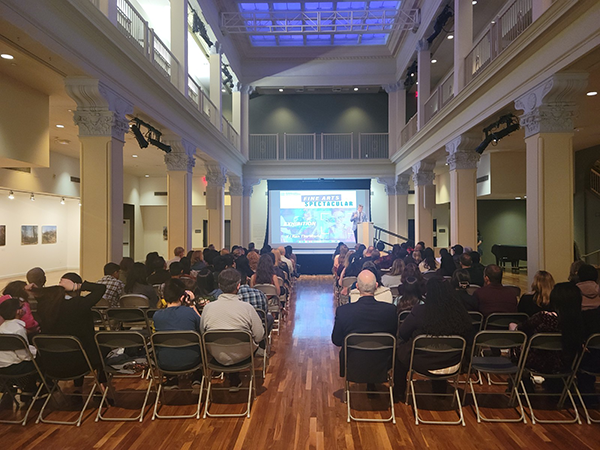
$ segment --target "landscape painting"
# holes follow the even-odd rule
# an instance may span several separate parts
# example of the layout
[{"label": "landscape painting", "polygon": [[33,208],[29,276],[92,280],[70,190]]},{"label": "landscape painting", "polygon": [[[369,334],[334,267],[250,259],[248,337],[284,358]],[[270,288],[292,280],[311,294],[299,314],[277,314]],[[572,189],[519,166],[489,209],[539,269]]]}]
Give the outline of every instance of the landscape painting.
[{"label": "landscape painting", "polygon": [[55,244],[57,241],[57,227],[55,226],[42,226],[42,244]]},{"label": "landscape painting", "polygon": [[38,225],[21,225],[21,245],[38,245]]}]

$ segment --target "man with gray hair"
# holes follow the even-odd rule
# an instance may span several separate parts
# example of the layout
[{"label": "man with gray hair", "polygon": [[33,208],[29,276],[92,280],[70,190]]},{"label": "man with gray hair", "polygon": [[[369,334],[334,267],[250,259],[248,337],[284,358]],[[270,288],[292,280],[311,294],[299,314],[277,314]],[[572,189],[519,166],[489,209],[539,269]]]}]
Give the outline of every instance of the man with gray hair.
[{"label": "man with gray hair", "polygon": [[[377,288],[376,276],[370,270],[364,270],[357,276],[357,286],[361,296],[356,302],[337,307],[332,335],[332,342],[337,346],[342,347],[346,336],[352,333],[387,333],[396,336],[398,322],[396,308],[393,304],[376,301],[374,295]],[[380,358],[373,352],[372,358],[367,356],[350,369],[356,374],[365,374],[361,378],[368,379],[370,370],[379,370],[381,365],[385,365],[386,361]],[[340,351],[340,376],[344,376],[343,347]],[[349,354],[353,349],[348,349]]]}]

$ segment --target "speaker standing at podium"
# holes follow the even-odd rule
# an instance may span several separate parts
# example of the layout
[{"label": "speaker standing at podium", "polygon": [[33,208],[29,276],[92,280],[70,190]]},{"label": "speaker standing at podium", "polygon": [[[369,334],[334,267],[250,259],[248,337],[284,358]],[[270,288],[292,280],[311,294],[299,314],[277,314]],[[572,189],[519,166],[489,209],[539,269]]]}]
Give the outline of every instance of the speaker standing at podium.
[{"label": "speaker standing at podium", "polygon": [[355,242],[358,242],[357,235],[357,225],[366,221],[366,215],[363,211],[363,205],[358,205],[358,210],[353,213],[351,217],[352,227],[355,237]]}]

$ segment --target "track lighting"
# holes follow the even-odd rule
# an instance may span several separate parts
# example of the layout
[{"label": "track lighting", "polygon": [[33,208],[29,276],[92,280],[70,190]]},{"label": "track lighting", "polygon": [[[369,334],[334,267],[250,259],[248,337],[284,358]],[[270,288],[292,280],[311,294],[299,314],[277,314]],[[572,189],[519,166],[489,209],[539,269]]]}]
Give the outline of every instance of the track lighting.
[{"label": "track lighting", "polygon": [[490,143],[495,146],[501,139],[520,129],[519,121],[517,117],[512,114],[508,114],[503,116],[497,121],[482,130],[485,134],[485,139],[479,144],[475,150],[477,153],[482,154]]},{"label": "track lighting", "polygon": [[[138,142],[140,148],[146,148],[150,144],[162,150],[167,153],[171,153],[171,146],[163,143],[160,140],[162,133],[151,125],[145,122],[138,118],[134,118],[133,121],[136,122],[130,126]],[[145,127],[148,131],[147,130],[145,137],[141,130],[141,126]],[[132,156],[137,157],[137,154]]]},{"label": "track lighting", "polygon": [[138,124],[134,124],[130,127],[137,141],[140,148],[147,148],[149,144],[141,132]]}]

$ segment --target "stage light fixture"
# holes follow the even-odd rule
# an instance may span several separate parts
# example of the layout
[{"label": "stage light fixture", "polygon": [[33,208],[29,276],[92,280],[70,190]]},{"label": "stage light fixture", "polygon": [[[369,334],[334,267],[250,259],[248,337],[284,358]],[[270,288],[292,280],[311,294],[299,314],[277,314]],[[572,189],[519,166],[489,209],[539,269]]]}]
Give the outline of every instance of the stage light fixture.
[{"label": "stage light fixture", "polygon": [[430,45],[441,32],[449,19],[454,15],[452,10],[449,5],[446,5],[442,11],[438,16],[435,21],[433,28],[434,30],[432,34],[427,38],[427,41]]},{"label": "stage light fixture", "polygon": [[151,137],[149,137],[148,140],[151,144],[162,150],[166,153],[170,153],[172,150],[171,146],[161,142],[158,140]]},{"label": "stage light fixture", "polygon": [[137,141],[140,148],[147,148],[149,144],[140,130],[139,124],[134,124],[130,127]]},{"label": "stage light fixture", "polygon": [[14,195],[13,191],[11,190],[9,193],[8,197],[11,201],[12,200],[15,198]]},{"label": "stage light fixture", "polygon": [[512,114],[508,114],[501,117],[495,122],[483,129],[486,138],[479,144],[475,150],[475,151],[481,155],[490,143],[495,146],[501,139],[520,129],[519,121],[517,117]]},{"label": "stage light fixture", "polygon": [[33,201],[35,201],[35,197],[33,193],[30,195],[30,200]]}]

